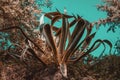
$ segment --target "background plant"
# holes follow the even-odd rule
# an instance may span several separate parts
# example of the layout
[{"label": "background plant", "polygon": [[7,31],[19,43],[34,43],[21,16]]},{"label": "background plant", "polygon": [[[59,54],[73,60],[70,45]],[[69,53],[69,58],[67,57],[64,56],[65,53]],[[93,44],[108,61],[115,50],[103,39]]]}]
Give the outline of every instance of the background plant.
[{"label": "background plant", "polygon": [[[35,0],[1,0],[0,7],[0,26],[1,30],[3,28],[9,28],[13,26],[18,26],[23,29],[23,31],[29,32],[25,34],[29,34],[27,35],[30,36],[34,39],[36,37],[38,37],[38,34],[37,36],[35,32],[32,31],[35,29],[39,26],[39,21],[41,10],[38,8],[42,6],[42,5],[37,6],[39,5],[37,5]],[[18,45],[20,41],[22,44],[23,40],[23,36],[21,36],[21,32],[20,34],[19,30],[12,30],[10,31],[5,31],[9,34],[9,38],[10,42],[16,42]],[[47,1],[46,4],[46,5],[51,2]],[[46,2],[44,0],[42,1]],[[7,43],[6,45],[9,43],[5,42]],[[3,34],[2,32],[1,34]],[[14,33],[15,32],[17,33]],[[18,35],[15,35],[16,34]],[[7,40],[7,37],[6,38]]]},{"label": "background plant", "polygon": [[[108,55],[102,56],[102,59],[99,59],[98,57],[99,62],[95,65],[94,64],[94,68],[93,66],[90,70],[93,70],[93,73],[96,78],[96,79],[100,80],[98,79],[105,80],[109,80],[109,79],[113,80],[117,79],[115,80],[119,80],[120,76],[119,78],[120,70],[119,65],[120,67],[119,63],[120,64],[119,58],[120,56],[114,54],[112,55]],[[112,67],[112,71],[111,69]]]},{"label": "background plant", "polygon": [[[23,2],[18,0],[16,1],[9,0],[12,2],[10,4],[9,1],[2,1],[0,8],[1,12],[1,25],[0,32],[7,32],[11,36],[9,37],[12,43],[7,50],[5,50],[9,55],[16,59],[19,59],[25,62],[31,60],[27,58],[30,56],[32,56],[41,62],[44,67],[47,68],[51,65],[55,64],[57,69],[56,72],[59,68],[64,77],[67,77],[67,66],[71,65],[76,63],[90,53],[98,48],[101,44],[104,46],[104,50],[101,52],[103,53],[106,47],[105,48],[105,43],[107,43],[110,47],[111,49],[112,45],[108,40],[102,40],[100,39],[96,40],[90,47],[90,44],[96,33],[97,32],[92,33],[93,25],[87,21],[87,20],[82,19],[78,14],[77,16],[64,14],[59,12],[59,11],[47,13],[42,16],[44,16],[48,17],[51,21],[50,25],[46,23],[42,24],[38,21],[37,21],[39,17],[40,13],[34,1],[27,1],[27,2],[23,0]],[[58,22],[61,24],[60,28],[57,28],[59,27],[54,24]],[[74,28],[73,32],[70,33],[70,29],[71,27],[75,27]],[[41,36],[44,36],[46,40],[42,40]],[[34,30],[37,28],[39,28],[38,32]],[[72,21],[69,19],[73,19]],[[7,6],[7,10],[6,8]],[[68,40],[68,44],[67,42]]]},{"label": "background plant", "polygon": [[98,25],[96,26],[100,26],[101,24],[104,25],[108,24],[110,27],[109,26],[108,31],[112,31],[115,32],[115,30],[118,26],[119,29],[120,25],[120,0],[103,0],[104,4],[102,5],[97,5],[98,10],[99,10],[103,11],[107,13],[107,17],[105,19],[101,19],[98,21],[94,23]]}]

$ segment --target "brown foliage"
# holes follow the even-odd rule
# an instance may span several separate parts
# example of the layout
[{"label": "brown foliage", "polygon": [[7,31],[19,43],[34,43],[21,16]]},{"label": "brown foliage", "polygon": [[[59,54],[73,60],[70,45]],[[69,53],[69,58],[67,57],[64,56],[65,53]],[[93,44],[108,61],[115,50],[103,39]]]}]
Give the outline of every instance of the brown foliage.
[{"label": "brown foliage", "polygon": [[104,25],[109,24],[110,26],[108,30],[108,31],[113,30],[111,31],[115,32],[116,25],[118,28],[120,25],[120,0],[104,0],[104,3],[106,4],[101,5],[97,5],[98,10],[105,11],[107,13],[107,17],[105,19],[101,19],[98,21],[94,23],[98,25],[96,26],[100,26],[102,23]]},{"label": "brown foliage", "polygon": [[[67,77],[67,66],[68,64],[72,64],[78,62],[87,55],[91,52],[97,49],[102,43],[105,49],[105,42],[107,44],[112,48],[112,44],[107,40],[101,40],[99,39],[95,41],[92,45],[93,46],[89,46],[96,33],[97,32],[92,33],[92,25],[87,21],[81,18],[79,15],[75,16],[74,16],[63,14],[58,11],[56,12],[54,12],[46,13],[45,16],[51,19],[51,24],[48,24],[40,25],[41,32],[39,31],[41,36],[44,36],[45,38],[44,42],[41,41],[42,38],[38,38],[32,39],[31,40],[32,36],[29,37],[23,29],[19,26],[14,26],[6,28],[1,29],[0,31],[11,30],[11,29],[15,30],[19,30],[25,38],[25,40],[18,44],[11,44],[17,47],[12,51],[12,47],[11,45],[8,49],[8,54],[12,56],[14,58],[19,58],[24,61],[26,61],[28,56],[32,56],[41,62],[44,66],[48,66],[50,64],[54,64],[59,68],[61,72],[64,77]],[[54,25],[58,20],[62,20],[61,25],[62,27],[59,28]],[[74,29],[72,33],[70,33],[70,28],[73,27],[74,27]],[[74,20],[70,22],[68,20],[71,18]],[[42,48],[40,47],[41,45],[45,47],[46,48]],[[82,39],[84,34],[84,39]],[[67,41],[68,39],[68,43],[67,45]],[[76,52],[78,49],[78,53]],[[44,43],[44,45],[41,44]],[[104,52],[104,49],[102,53]],[[15,53],[12,52],[14,51]],[[55,32],[55,36],[54,34]],[[37,44],[38,43],[40,44]]]},{"label": "brown foliage", "polygon": [[105,55],[107,56],[103,56],[102,59],[98,59],[99,61],[96,65],[95,64],[93,68],[92,66],[91,72],[92,71],[96,74],[94,74],[97,80],[119,80],[120,78],[119,74],[120,76],[120,59],[119,61],[120,57],[120,56],[114,55]]},{"label": "brown foliage", "polygon": [[[55,64],[55,66],[58,70],[59,68],[61,73],[64,77],[67,77],[67,66],[76,63],[90,53],[98,48],[100,45],[101,44],[105,47],[105,43],[108,44],[112,49],[112,44],[107,40],[101,40],[99,39],[95,41],[92,45],[93,46],[89,46],[96,33],[97,32],[92,33],[92,30],[93,26],[87,21],[83,19],[78,15],[77,16],[64,14],[59,12],[58,10],[55,12],[46,13],[45,16],[49,18],[51,20],[51,24],[43,24],[39,25],[37,21],[37,16],[34,15],[40,15],[40,9],[39,11],[33,0],[27,1],[26,3],[26,0],[15,0],[17,1],[12,0],[6,1],[8,0],[5,1],[3,1],[0,3],[1,7],[0,5],[1,14],[0,12],[1,23],[0,32],[5,32],[5,31],[10,34],[10,37],[12,44],[5,52],[6,52],[6,54],[13,58],[17,60],[20,60],[27,64],[28,64],[31,59],[29,58],[32,57],[33,57],[41,62],[44,67],[45,68],[50,66],[48,65],[52,65]],[[59,28],[54,24],[58,21],[61,21],[61,27]],[[74,27],[74,29],[72,33],[70,33],[70,28],[73,27]],[[36,32],[35,33],[35,28],[37,28],[39,26],[40,29]],[[71,19],[74,19],[70,22],[69,23],[69,19],[73,18]],[[44,36],[45,40],[42,40],[44,39],[40,36]],[[67,41],[68,39],[68,43],[67,45]],[[105,49],[104,49],[102,53],[103,53]]]},{"label": "brown foliage", "polygon": [[[30,33],[28,33],[30,37],[32,29],[38,26],[39,24],[38,25],[39,21],[38,23],[37,18],[38,15],[39,17],[41,10],[39,10],[37,6],[34,2],[34,0],[1,0],[0,3],[0,29],[7,28],[9,28],[13,26],[17,26],[21,27],[26,33],[27,31]],[[10,35],[10,37],[9,37],[11,41],[15,42],[16,41],[22,42],[23,35],[22,37],[21,33],[17,30],[9,30],[11,31],[7,31]],[[35,15],[36,15],[37,15],[36,17]]]}]

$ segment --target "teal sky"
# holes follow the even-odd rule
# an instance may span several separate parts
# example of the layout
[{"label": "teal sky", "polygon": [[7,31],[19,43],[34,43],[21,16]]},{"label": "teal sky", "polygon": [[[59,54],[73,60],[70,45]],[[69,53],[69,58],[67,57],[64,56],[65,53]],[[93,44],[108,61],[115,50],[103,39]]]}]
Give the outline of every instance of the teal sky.
[{"label": "teal sky", "polygon": [[68,15],[69,14],[73,14],[71,13],[82,15],[80,16],[84,16],[82,17],[90,21],[91,22],[95,21],[101,18],[103,18],[107,15],[103,12],[101,12],[97,10],[96,6],[97,4],[101,4],[101,0],[90,0],[92,1],[86,0],[68,0],[70,1],[66,0],[52,0],[53,4],[53,6],[51,10],[48,8],[43,8],[42,10],[46,12],[51,11],[55,11],[56,9],[56,8],[60,10],[62,13],[64,9],[65,6],[67,10]]},{"label": "teal sky", "polygon": [[[84,18],[85,19],[89,21],[90,22],[98,21],[98,20],[106,17],[106,13],[101,11],[98,11],[96,7],[97,4],[102,4],[102,0],[51,0],[53,1],[53,5],[51,10],[48,8],[43,8],[41,9],[45,12],[54,11],[56,10],[56,8],[62,12],[64,11],[64,7],[66,7],[67,11],[67,14],[73,14],[71,13],[78,14]],[[107,32],[107,28],[110,26],[103,27],[105,26],[101,26],[96,35],[93,41],[97,39],[107,39],[111,41],[114,46],[116,39],[117,41],[117,37],[119,37],[120,31],[118,30],[116,30],[116,33],[110,32],[107,33],[106,30]],[[96,56],[98,56],[100,54],[100,50],[101,52],[103,48],[101,45],[101,47],[92,53],[93,54]],[[107,48],[105,52],[106,55],[108,52],[109,48],[107,45]]]},{"label": "teal sky", "polygon": [[[101,11],[98,11],[96,7],[97,4],[102,4],[102,2],[101,2],[102,0],[52,0],[53,3],[52,8],[53,9],[45,8],[47,7],[42,7],[42,11],[45,12],[57,11],[56,10],[56,8],[62,12],[63,14],[64,10],[64,6],[67,10],[67,14],[73,14],[77,15],[77,14],[81,16],[83,16],[81,17],[89,21],[90,22],[99,21],[97,20],[102,19],[106,17],[106,13]],[[114,45],[116,41],[117,41],[118,37],[120,40],[120,30],[118,29],[117,28],[116,33],[110,32],[107,33],[107,30],[109,26],[103,27],[105,26],[100,26],[99,30],[98,30],[96,35],[92,42],[92,44],[95,40],[100,39],[107,39]],[[101,46],[101,47],[92,53],[93,54],[96,56],[99,56],[101,51],[103,50],[103,46]],[[105,53],[106,54],[110,53],[107,51],[109,51],[109,47],[107,45]],[[114,51],[114,46],[113,47],[112,51]],[[9,40],[8,43],[10,44]],[[49,21],[44,21],[47,22]]]}]

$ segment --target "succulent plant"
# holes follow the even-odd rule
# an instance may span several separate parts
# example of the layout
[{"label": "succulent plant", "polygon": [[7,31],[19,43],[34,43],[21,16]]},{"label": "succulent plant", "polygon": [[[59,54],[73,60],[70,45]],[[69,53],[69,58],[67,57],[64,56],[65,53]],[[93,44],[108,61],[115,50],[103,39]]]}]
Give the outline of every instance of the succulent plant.
[{"label": "succulent plant", "polygon": [[[67,64],[72,63],[70,62],[75,63],[79,61],[79,60],[87,55],[98,48],[101,45],[99,44],[103,44],[103,45],[105,49],[105,43],[107,43],[110,47],[111,48],[112,48],[112,44],[107,40],[101,40],[99,39],[95,41],[91,47],[89,46],[96,33],[96,32],[93,33],[91,32],[93,27],[92,27],[91,23],[90,23],[86,20],[82,19],[78,14],[77,17],[73,15],[73,16],[68,15],[60,13],[58,10],[57,12],[53,12],[47,13],[44,15],[47,16],[50,20],[51,18],[51,24],[46,24],[43,28],[43,35],[45,36],[46,40],[46,41],[53,51],[53,54],[54,58],[59,66],[60,66],[61,73],[62,73],[64,77],[67,77]],[[56,27],[54,26],[56,25],[54,25],[56,21],[60,21],[60,19],[62,20],[62,24],[60,28]],[[70,28],[73,27],[74,27],[74,29],[72,33],[70,33]],[[54,38],[54,37],[59,39],[59,41],[57,44],[56,42]],[[73,21],[69,22],[69,18],[73,18]],[[72,61],[71,59],[75,54],[76,56]],[[77,50],[80,50],[77,54],[76,53]],[[83,36],[85,36],[84,39],[83,38],[82,40]],[[68,39],[68,43],[67,45],[67,41]],[[87,32],[84,31],[86,30]],[[54,32],[55,34],[52,33]],[[104,51],[103,49],[103,51],[102,54]]]},{"label": "succulent plant", "polygon": [[[19,35],[22,36],[22,42],[18,40],[18,44],[14,43],[8,48],[8,54],[22,59],[26,59],[24,58],[27,53],[29,53],[40,61],[43,65],[47,67],[48,66],[45,61],[45,60],[48,56],[49,55],[51,59],[50,58],[49,62],[52,62],[57,65],[57,66],[60,70],[63,76],[67,78],[67,65],[70,64],[74,64],[78,62],[87,55],[98,48],[101,44],[106,48],[105,45],[105,43],[109,45],[111,51],[112,46],[111,42],[110,42],[107,40],[102,40],[100,39],[96,40],[90,47],[90,44],[92,40],[95,36],[96,32],[92,33],[93,25],[86,20],[82,19],[79,15],[75,16],[73,15],[69,15],[61,13],[57,10],[56,12],[52,12],[44,14],[44,16],[50,19],[51,20],[51,24],[49,24],[45,23],[40,25],[40,29],[39,31],[41,36],[42,34],[45,38],[45,46],[47,45],[46,49],[47,48],[50,48],[51,51],[46,53],[46,51],[42,49],[43,48],[39,46],[42,44],[38,44],[35,42],[35,38],[38,41],[42,41],[36,37],[36,38],[29,34],[35,33],[28,30],[22,30],[25,29],[21,26],[16,25],[14,26],[12,25],[6,28],[6,26],[4,29],[4,27],[0,29],[0,32],[3,32],[7,30],[17,30],[19,31]],[[19,55],[13,54],[11,51],[12,47],[11,47],[12,45],[18,47],[21,54]],[[56,26],[55,23],[57,22],[61,22],[61,27]],[[70,28],[74,28],[72,32],[70,32]],[[38,57],[38,54],[42,55],[41,56],[41,57]],[[103,53],[103,52],[105,49],[101,52]],[[43,59],[42,57],[43,55],[44,57]],[[31,28],[30,28],[31,30],[33,29]],[[36,34],[39,35],[39,33]],[[73,21],[68,21],[71,20]],[[16,33],[15,31],[14,33]]]}]

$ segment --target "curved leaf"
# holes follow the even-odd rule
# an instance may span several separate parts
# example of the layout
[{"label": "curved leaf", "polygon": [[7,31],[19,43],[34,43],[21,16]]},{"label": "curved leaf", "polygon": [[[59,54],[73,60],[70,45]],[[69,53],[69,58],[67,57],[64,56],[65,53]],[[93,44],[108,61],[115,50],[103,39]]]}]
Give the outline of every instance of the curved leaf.
[{"label": "curved leaf", "polygon": [[46,17],[52,20],[52,16],[48,14],[45,14]]},{"label": "curved leaf", "polygon": [[61,14],[66,18],[72,18],[74,17],[69,15],[63,14]]},{"label": "curved leaf", "polygon": [[[87,52],[83,52],[82,55],[78,59],[75,60],[74,63],[78,62],[82,58],[89,54],[91,51],[94,51],[92,49],[94,49],[94,47],[96,47],[95,45],[98,43],[102,43],[104,46],[105,47],[105,44],[103,43],[103,40],[100,40],[100,39],[97,40],[93,44],[89,50],[87,50]],[[102,51],[102,54],[105,51],[105,48],[104,48],[104,50]],[[97,48],[99,48],[97,47]]]},{"label": "curved leaf", "polygon": [[62,28],[61,33],[62,31],[61,35],[59,47],[59,50],[60,54],[64,54],[63,53],[65,47],[65,43],[67,38],[67,31],[68,33],[67,28],[66,20],[63,16],[62,21],[62,26],[61,30]]},{"label": "curved leaf", "polygon": [[56,16],[52,18],[51,25],[52,25],[61,18],[63,17],[60,15],[56,15]]},{"label": "curved leaf", "polygon": [[[69,57],[71,52],[72,52],[72,50],[74,50],[75,46],[78,44],[80,39],[80,40],[85,30],[86,24],[83,24],[82,25],[81,24],[78,26],[79,27],[78,30],[77,30],[78,34],[72,40],[71,44],[68,44],[68,46],[67,46],[67,50],[66,49],[65,56],[63,57],[63,61],[67,61]],[[75,34],[76,32],[74,32]],[[84,26],[83,25],[84,25]],[[76,26],[77,27],[77,26]],[[81,26],[81,27],[80,27]],[[75,29],[76,30],[76,29]]]},{"label": "curved leaf", "polygon": [[23,28],[21,28],[17,26],[12,26],[14,27],[3,28],[5,29],[0,29],[0,31],[3,31],[13,29],[19,29],[25,38],[31,42],[36,46],[34,47],[37,47],[40,52],[44,54],[44,51],[43,50],[39,48],[39,46],[26,35],[22,29]]},{"label": "curved leaf", "polygon": [[51,30],[51,28],[49,24],[46,24],[43,29],[43,33],[49,46],[51,47],[54,53],[55,58],[57,55],[57,50],[53,37]]},{"label": "curved leaf", "polygon": [[57,11],[58,12],[51,12],[45,14],[47,15],[56,16],[57,15],[61,15],[61,13]]},{"label": "curved leaf", "polygon": [[107,40],[102,40],[110,46],[110,50],[109,53],[111,53],[112,45],[112,43],[111,42]]},{"label": "curved leaf", "polygon": [[[78,34],[79,33],[85,28],[83,27],[87,27],[83,25],[86,25],[84,20],[79,20],[75,27],[74,31],[72,33],[70,40],[68,44],[69,47],[70,45]],[[67,48],[68,48],[68,47],[67,46]]]}]

